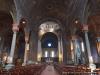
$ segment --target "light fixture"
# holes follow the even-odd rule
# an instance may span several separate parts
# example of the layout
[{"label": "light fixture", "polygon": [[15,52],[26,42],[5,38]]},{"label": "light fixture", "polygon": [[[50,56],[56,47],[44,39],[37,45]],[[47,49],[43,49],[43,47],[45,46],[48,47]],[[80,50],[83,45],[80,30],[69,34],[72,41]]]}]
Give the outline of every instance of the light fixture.
[{"label": "light fixture", "polygon": [[78,24],[78,20],[75,20],[75,23]]},{"label": "light fixture", "polygon": [[51,47],[51,43],[48,43],[48,47]]},{"label": "light fixture", "polygon": [[27,22],[23,21],[21,22],[24,24]]}]

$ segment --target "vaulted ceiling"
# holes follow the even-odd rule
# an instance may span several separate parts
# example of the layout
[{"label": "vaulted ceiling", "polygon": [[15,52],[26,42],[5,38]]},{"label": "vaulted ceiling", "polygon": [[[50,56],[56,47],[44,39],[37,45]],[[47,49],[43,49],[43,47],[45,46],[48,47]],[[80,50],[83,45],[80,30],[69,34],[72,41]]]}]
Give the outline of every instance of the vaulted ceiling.
[{"label": "vaulted ceiling", "polygon": [[[20,17],[27,18],[29,23],[31,29],[32,28],[37,29],[38,25],[42,24],[40,23],[47,20],[51,20],[59,22],[63,25],[61,26],[65,28],[68,30],[70,30],[73,26],[74,21],[78,19],[79,21],[84,23],[87,16],[96,16],[100,16],[100,1],[98,0],[15,0],[15,2],[14,0],[17,12],[17,19],[18,19],[22,18]],[[93,17],[91,18],[95,19]],[[90,22],[89,24],[91,24]]]},{"label": "vaulted ceiling", "polygon": [[82,14],[84,17],[84,14],[83,14],[85,10],[85,9],[89,11],[85,13],[88,13],[86,14],[91,13],[88,15],[92,16],[96,16],[94,15],[99,16],[100,14],[100,0],[8,0],[10,1],[6,0],[8,1],[4,0],[0,0],[0,10],[2,10],[6,12],[12,12],[13,14],[17,14],[13,16],[16,16],[17,20],[20,20],[22,18],[27,18],[30,25],[33,26],[38,26],[36,25],[42,22],[40,21],[45,21],[46,19],[49,20],[60,21],[62,25],[64,25],[66,28],[68,25],[68,24],[72,23],[73,20],[82,18]]},{"label": "vaulted ceiling", "polygon": [[[79,29],[79,27],[83,22],[84,24],[86,19],[87,20],[89,21],[87,22],[89,25],[91,30],[94,29],[92,30],[100,32],[100,4],[100,0],[0,0],[0,34],[2,34],[2,32],[9,32],[7,31],[11,32],[8,34],[12,34],[12,24],[11,26],[12,22],[13,24],[12,19],[21,20],[19,19],[23,18],[27,19],[28,23],[27,27],[31,29],[31,30],[33,29],[37,29],[38,26],[43,22],[48,20],[55,21],[61,24],[63,29],[67,32],[74,30],[74,28],[78,28],[76,27],[78,26]],[[77,26],[74,26],[75,20],[78,20],[80,22],[79,25],[75,25]],[[12,13],[13,15],[11,18]],[[10,14],[11,12],[11,16]],[[90,17],[87,17],[88,16]]]}]

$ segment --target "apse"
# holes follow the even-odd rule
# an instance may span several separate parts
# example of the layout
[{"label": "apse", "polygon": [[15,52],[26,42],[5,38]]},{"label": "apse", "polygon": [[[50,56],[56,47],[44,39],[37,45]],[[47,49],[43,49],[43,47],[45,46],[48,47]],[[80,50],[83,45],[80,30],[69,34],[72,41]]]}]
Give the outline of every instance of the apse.
[{"label": "apse", "polygon": [[42,55],[42,60],[44,60],[46,62],[52,62],[50,61],[54,62],[58,60],[57,56],[58,58],[57,52],[58,54],[58,40],[57,36],[53,33],[52,32],[48,32],[44,34],[41,39]]},{"label": "apse", "polygon": [[57,36],[53,33],[49,32],[45,33],[47,34],[44,34],[41,40],[42,44],[42,46],[41,44],[42,48],[57,48],[58,44],[57,46],[58,40]]}]

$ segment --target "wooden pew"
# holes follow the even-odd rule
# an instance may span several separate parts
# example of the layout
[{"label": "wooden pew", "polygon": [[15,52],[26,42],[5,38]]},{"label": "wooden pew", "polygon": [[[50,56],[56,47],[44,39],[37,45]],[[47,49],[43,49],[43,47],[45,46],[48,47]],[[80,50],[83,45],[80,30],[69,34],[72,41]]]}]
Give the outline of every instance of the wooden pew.
[{"label": "wooden pew", "polygon": [[33,65],[19,66],[13,68],[8,71],[6,70],[0,70],[0,75],[40,75],[40,74],[45,67],[45,65],[41,64],[35,65],[34,63]]},{"label": "wooden pew", "polygon": [[90,67],[89,69],[85,64],[85,66],[83,65],[78,65],[74,66],[70,65],[63,65],[59,64],[61,65],[57,64],[55,66],[56,70],[61,74],[59,75],[90,75],[90,74],[94,75],[98,75],[97,72],[95,72],[91,73]]}]

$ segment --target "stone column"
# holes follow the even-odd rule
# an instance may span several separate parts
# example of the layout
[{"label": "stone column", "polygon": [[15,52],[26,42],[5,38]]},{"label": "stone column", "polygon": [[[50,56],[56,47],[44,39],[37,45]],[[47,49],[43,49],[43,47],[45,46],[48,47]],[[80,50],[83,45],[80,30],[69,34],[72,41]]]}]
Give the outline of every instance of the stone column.
[{"label": "stone column", "polygon": [[61,61],[61,57],[60,50],[60,40],[58,36],[58,51],[59,63]]},{"label": "stone column", "polygon": [[88,54],[89,64],[89,66],[92,70],[96,67],[93,63],[93,58],[91,52],[90,45],[88,37],[88,25],[83,25],[83,29],[85,34],[85,38],[86,46]]},{"label": "stone column", "polygon": [[25,50],[24,57],[24,61],[23,66],[27,64],[28,58],[29,45],[29,36],[27,32],[25,32]]},{"label": "stone column", "polygon": [[[69,51],[68,50],[69,50],[69,46],[68,45],[70,45],[68,44],[69,43],[68,38],[66,38],[66,34],[63,34],[63,42],[62,43],[63,43],[63,62],[64,64],[68,64],[69,60],[68,58],[70,57],[68,55],[70,54],[68,53]],[[67,58],[68,57],[68,58]]]},{"label": "stone column", "polygon": [[61,41],[60,37],[58,37],[58,52],[59,62],[61,63],[63,60],[62,50]]},{"label": "stone column", "polygon": [[29,45],[30,51],[30,60],[34,62],[38,61],[37,60],[37,56],[38,48],[38,37],[36,36],[38,36],[37,32],[33,30],[30,35],[30,40],[29,41],[30,47]]},{"label": "stone column", "polygon": [[71,56],[71,61],[73,65],[74,61],[74,47],[73,40],[71,40],[70,43],[70,50],[71,54],[70,52]]},{"label": "stone column", "polygon": [[63,44],[62,35],[61,37],[61,43],[60,41],[61,47],[61,53],[62,57],[61,61],[63,62]]},{"label": "stone column", "polygon": [[86,63],[86,59],[85,56],[86,58],[85,50],[84,41],[81,41],[81,49],[82,59],[82,63],[85,64]]},{"label": "stone column", "polygon": [[74,64],[77,65],[78,64],[77,61],[77,46],[76,48],[77,42],[76,44],[77,40],[75,35],[73,36],[72,37],[73,44],[74,50]]},{"label": "stone column", "polygon": [[19,31],[18,24],[13,24],[13,29],[12,27],[13,33],[12,43],[11,47],[10,56],[8,58],[8,63],[12,64],[13,62],[14,54],[16,42],[16,37],[18,29]]},{"label": "stone column", "polygon": [[37,59],[40,63],[41,60],[42,54],[41,42],[39,38],[38,40],[38,50]]}]

